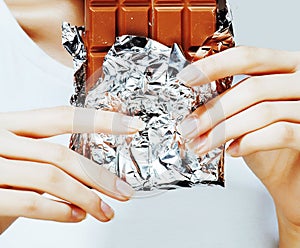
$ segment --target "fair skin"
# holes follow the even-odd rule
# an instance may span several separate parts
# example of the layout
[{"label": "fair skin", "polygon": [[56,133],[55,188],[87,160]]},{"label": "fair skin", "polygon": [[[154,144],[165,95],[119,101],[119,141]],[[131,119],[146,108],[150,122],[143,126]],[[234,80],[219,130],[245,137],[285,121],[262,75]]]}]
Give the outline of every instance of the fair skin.
[{"label": "fair skin", "polygon": [[300,149],[300,121],[299,114],[300,106],[299,102],[300,96],[300,53],[247,47],[237,47],[196,62],[182,71],[178,76],[188,85],[193,87],[221,78],[232,75],[246,74],[250,76],[231,89],[217,97],[198,109],[183,121],[179,127],[186,138],[190,140],[189,146],[198,154],[202,154],[228,141],[232,141],[227,150],[230,155],[236,157],[243,157],[247,164],[255,174],[264,184],[273,198],[276,208],[279,225],[280,240],[279,247],[283,248],[300,247],[300,241]]},{"label": "fair skin", "polygon": [[11,12],[22,28],[33,41],[47,53],[47,54],[66,66],[72,67],[72,57],[66,52],[61,44],[61,25],[64,20],[75,25],[80,26],[84,25],[84,19],[83,14],[84,4],[84,0],[32,0],[5,0],[5,1]]},{"label": "fair skin", "polygon": [[[96,193],[97,191],[120,201],[127,201],[134,193],[133,189],[110,172],[65,147],[41,139],[67,133],[90,132],[98,132],[118,134],[133,134],[143,127],[143,123],[136,119],[115,113],[100,111],[91,111],[69,107],[56,107],[54,108],[44,109],[22,112],[0,113],[0,138],[1,142],[0,149],[0,197],[1,201],[0,212],[0,233],[4,232],[17,217],[22,217],[63,222],[78,222],[84,219],[88,213],[100,221],[106,222],[113,218],[114,212]],[[27,1],[17,0],[5,0],[8,6],[20,25],[30,38],[34,41],[47,53],[58,61],[66,65],[72,65],[72,59],[61,46],[61,24],[63,20],[69,21],[78,25],[83,25],[83,0],[62,1],[58,0],[31,0]],[[81,114],[84,118],[89,117],[93,121],[78,123]],[[87,173],[91,171],[93,176]]]},{"label": "fair skin", "polygon": [[[4,231],[15,218],[20,216],[37,219],[64,222],[78,222],[84,219],[87,213],[91,215],[100,221],[106,222],[113,218],[114,212],[94,191],[99,192],[120,201],[126,201],[130,199],[134,192],[131,187],[109,171],[62,145],[51,143],[42,139],[68,133],[89,132],[95,132],[119,134],[132,134],[143,128],[143,124],[140,120],[117,113],[93,110],[87,113],[92,116],[93,123],[83,122],[78,124],[79,114],[86,116],[87,110],[70,107],[51,108],[21,112],[0,113],[0,144],[0,197],[1,201],[0,210],[0,233]],[[55,199],[47,197],[43,193],[55,197]]]},{"label": "fair skin", "polygon": [[[189,145],[195,152],[201,154],[228,141],[232,141],[227,152],[234,157],[243,157],[247,164],[268,189],[275,202],[279,225],[280,241],[279,246],[283,248],[300,247],[300,203],[299,199],[300,189],[299,181],[300,120],[298,116],[300,91],[299,81],[300,53],[253,48],[238,47],[196,62],[179,75],[189,86],[199,85],[230,75],[246,74],[251,76],[195,111],[191,117],[186,119],[179,127],[184,135],[191,140]],[[75,110],[63,107],[59,111],[52,109],[21,113],[9,113],[1,114],[1,139],[10,146],[0,146],[1,161],[0,165],[1,175],[9,174],[0,183],[0,199],[7,199],[0,208],[0,232],[4,230],[17,216],[68,222],[76,222],[82,220],[87,212],[103,222],[112,217],[112,213],[105,213],[101,207],[101,199],[84,185],[87,185],[116,199],[127,200],[133,192],[129,189],[125,196],[117,190],[116,183],[117,178],[99,167],[100,185],[86,177],[77,161],[85,161],[86,166],[93,166],[90,162],[62,146],[58,146],[38,139],[45,136],[50,136],[74,131],[71,127]],[[83,25],[82,14],[78,6],[82,6],[83,1],[31,0],[26,2],[19,0],[6,0],[16,18],[22,27],[33,40],[52,57],[65,64],[70,65],[70,59],[60,46],[60,26],[62,19],[78,25]],[[97,131],[113,132],[109,121],[104,125],[99,121],[96,125]],[[40,11],[45,11],[45,4],[51,7],[46,16],[53,18],[51,23],[42,15],[35,15]],[[40,192],[46,192],[59,198],[61,202],[50,200],[43,197]],[[53,180],[63,185],[68,185],[68,193],[54,187]],[[140,123],[128,128],[123,133],[136,132]],[[48,31],[38,29],[37,23],[50,25]],[[36,174],[36,167],[45,178],[29,177]],[[36,118],[41,120],[43,126],[29,121]],[[68,119],[58,118],[57,114],[70,115]],[[20,167],[24,171],[25,179],[20,180]],[[60,12],[56,12],[62,2],[66,3]],[[47,39],[50,30],[54,39]],[[22,10],[19,6],[26,7],[26,16]],[[53,114],[52,122],[46,121]],[[98,112],[99,118],[106,113]],[[106,179],[102,178],[103,173],[108,175]],[[85,202],[93,203],[86,206]],[[33,15],[37,18],[27,18]],[[46,149],[48,154],[42,154]],[[64,16],[69,13],[68,19]],[[23,123],[22,127],[17,123]]]}]

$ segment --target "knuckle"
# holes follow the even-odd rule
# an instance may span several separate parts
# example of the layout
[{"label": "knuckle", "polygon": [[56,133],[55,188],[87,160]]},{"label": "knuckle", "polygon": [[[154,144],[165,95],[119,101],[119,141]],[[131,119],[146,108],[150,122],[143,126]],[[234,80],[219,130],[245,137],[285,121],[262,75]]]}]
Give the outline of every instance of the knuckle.
[{"label": "knuckle", "polygon": [[277,125],[277,129],[276,131],[279,136],[279,139],[280,141],[283,145],[290,144],[294,141],[294,128],[289,124],[285,122],[281,122]]},{"label": "knuckle", "polygon": [[235,49],[236,53],[239,53],[243,58],[250,53],[250,50],[251,48],[247,46],[237,46]]},{"label": "knuckle", "polygon": [[80,204],[79,201],[76,205],[85,211],[94,216],[101,216],[101,211],[102,213],[101,206],[101,200],[95,192],[89,191],[90,192],[85,192],[80,201]]},{"label": "knuckle", "polygon": [[259,66],[262,60],[259,58],[262,57],[263,51],[264,50],[260,50],[258,53],[258,48],[251,47],[245,46],[239,46],[241,47],[237,47],[236,51],[238,54],[238,58],[241,59],[239,60],[244,62],[244,66],[248,68],[249,67],[254,67],[254,68]]},{"label": "knuckle", "polygon": [[32,192],[27,192],[25,193],[25,197],[23,200],[21,204],[23,212],[26,215],[31,215],[36,212],[38,211],[39,207],[40,196],[38,193]]},{"label": "knuckle", "polygon": [[49,165],[44,168],[44,174],[43,176],[44,180],[43,180],[46,185],[52,187],[50,186],[56,185],[62,181],[62,174],[59,169],[56,168],[50,165]]},{"label": "knuckle", "polygon": [[262,83],[261,78],[254,76],[253,77],[246,79],[244,83],[241,85],[245,88],[244,89],[245,96],[247,96],[251,102],[260,100],[264,99],[265,92],[266,91],[262,90]]},{"label": "knuckle", "polygon": [[270,102],[262,102],[264,103],[260,103],[258,107],[258,110],[260,114],[264,119],[265,121],[269,121],[273,119],[274,115],[275,108],[274,104],[273,104]]},{"label": "knuckle", "polygon": [[241,59],[241,61],[245,61],[249,67],[249,65],[255,58],[255,54],[256,55],[253,50],[254,50],[253,48],[246,46],[240,46],[236,48],[236,51],[239,56]]},{"label": "knuckle", "polygon": [[69,161],[70,156],[70,152],[69,148],[66,147],[62,145],[56,145],[55,152],[55,159],[54,159],[56,163],[60,164],[65,162],[68,161]]},{"label": "knuckle", "polygon": [[91,192],[91,193],[88,200],[87,201],[88,206],[92,206],[90,207],[95,211],[99,211],[101,204],[101,199],[93,192]]}]

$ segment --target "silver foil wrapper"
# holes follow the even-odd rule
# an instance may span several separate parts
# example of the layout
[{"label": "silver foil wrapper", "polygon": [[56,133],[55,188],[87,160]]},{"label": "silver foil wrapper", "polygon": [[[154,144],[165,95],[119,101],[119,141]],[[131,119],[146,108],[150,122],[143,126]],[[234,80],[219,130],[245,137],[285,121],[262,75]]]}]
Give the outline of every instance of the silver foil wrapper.
[{"label": "silver foil wrapper", "polygon": [[[76,70],[75,77],[75,93],[71,100],[72,105],[109,111],[116,111],[141,118],[146,124],[145,129],[136,134],[127,136],[99,134],[74,134],[71,139],[70,147],[114,173],[138,190],[146,191],[156,189],[172,189],[180,187],[189,187],[199,184],[213,184],[224,185],[224,145],[209,152],[202,156],[198,156],[185,147],[185,142],[177,128],[178,123],[197,108],[230,87],[232,78],[226,78],[195,88],[189,88],[177,79],[176,75],[189,63],[185,58],[179,46],[175,43],[171,49],[149,38],[126,35],[117,38],[115,43],[105,58],[102,69],[102,73],[96,85],[85,96],[84,76],[86,65],[86,56],[82,41],[76,28],[64,23],[63,28],[64,45],[73,57]],[[234,45],[231,29],[231,21],[227,19],[228,14],[218,11],[226,17],[223,21],[219,21],[220,29],[205,41],[201,49],[203,57],[223,50]]]},{"label": "silver foil wrapper", "polygon": [[150,190],[154,188],[160,188],[169,189],[178,186],[189,186],[194,184],[211,182],[222,183],[223,179],[219,170],[222,165],[223,147],[217,148],[203,156],[199,157],[192,152],[185,148],[184,141],[176,128],[178,123],[195,109],[217,95],[215,83],[205,85],[196,89],[186,87],[175,77],[188,63],[176,43],[172,49],[148,38],[125,35],[117,38],[115,43],[108,53],[103,64],[103,73],[96,85],[86,96],[85,107],[120,112],[133,116],[139,116],[146,124],[145,130],[131,136],[119,136],[100,134],[83,134],[85,146],[84,155],[92,159],[120,177],[133,186],[136,190]]}]

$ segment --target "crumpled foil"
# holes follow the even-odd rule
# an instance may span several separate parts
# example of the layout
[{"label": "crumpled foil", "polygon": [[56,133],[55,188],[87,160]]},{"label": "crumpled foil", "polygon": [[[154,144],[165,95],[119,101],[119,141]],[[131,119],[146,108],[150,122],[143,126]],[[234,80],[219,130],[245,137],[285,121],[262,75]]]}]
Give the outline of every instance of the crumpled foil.
[{"label": "crumpled foil", "polygon": [[64,47],[70,54],[73,58],[73,64],[75,73],[74,74],[74,84],[75,92],[72,96],[70,101],[71,105],[83,108],[86,94],[85,84],[86,80],[87,55],[84,43],[82,39],[82,32],[84,32],[84,27],[80,27],[72,26],[67,22],[63,22],[62,27],[62,43]]},{"label": "crumpled foil", "polygon": [[[179,46],[175,44],[170,48],[148,38],[129,35],[117,37],[115,43],[106,56],[103,64],[102,73],[96,85],[85,96],[82,73],[85,74],[86,63],[85,50],[81,39],[76,28],[64,23],[63,28],[64,45],[74,58],[76,70],[75,77],[75,94],[71,100],[72,105],[111,111],[116,111],[141,118],[146,124],[145,129],[133,135],[124,136],[120,135],[92,134],[74,134],[71,139],[70,147],[74,150],[98,163],[117,175],[138,190],[146,191],[156,189],[173,189],[179,187],[188,187],[198,184],[213,184],[224,185],[224,145],[209,152],[201,157],[197,155],[185,147],[185,141],[177,129],[178,123],[197,108],[230,87],[232,81],[231,77],[223,79],[195,88],[189,88],[177,79],[176,75],[189,63],[185,58]],[[205,41],[198,54],[204,57],[223,50],[234,45],[230,20],[225,19],[220,23],[220,29]]]}]

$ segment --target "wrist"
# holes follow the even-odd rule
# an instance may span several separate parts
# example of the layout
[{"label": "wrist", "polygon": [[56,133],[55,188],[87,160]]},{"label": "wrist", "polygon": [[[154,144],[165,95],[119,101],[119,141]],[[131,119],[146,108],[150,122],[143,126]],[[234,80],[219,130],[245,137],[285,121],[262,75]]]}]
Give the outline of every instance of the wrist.
[{"label": "wrist", "polygon": [[297,224],[292,223],[284,217],[278,215],[279,238],[279,248],[296,248],[300,247],[300,225],[295,225]]}]

